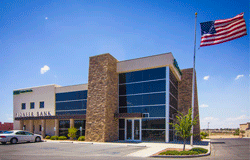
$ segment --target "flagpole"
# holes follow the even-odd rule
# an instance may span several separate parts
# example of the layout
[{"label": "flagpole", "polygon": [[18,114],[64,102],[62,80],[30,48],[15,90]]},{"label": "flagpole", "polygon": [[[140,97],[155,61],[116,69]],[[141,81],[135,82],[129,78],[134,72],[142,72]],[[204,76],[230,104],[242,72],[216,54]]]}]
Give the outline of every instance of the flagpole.
[{"label": "flagpole", "polygon": [[[195,95],[194,97],[195,89],[195,64],[196,48],[196,29],[197,15],[197,11],[195,14],[195,31],[194,46],[194,50],[193,65],[193,71],[192,86],[192,107],[191,105],[192,109],[192,122],[194,119],[194,99]],[[190,140],[190,144],[193,148],[193,137],[194,127],[192,124],[191,133],[192,134]]]}]

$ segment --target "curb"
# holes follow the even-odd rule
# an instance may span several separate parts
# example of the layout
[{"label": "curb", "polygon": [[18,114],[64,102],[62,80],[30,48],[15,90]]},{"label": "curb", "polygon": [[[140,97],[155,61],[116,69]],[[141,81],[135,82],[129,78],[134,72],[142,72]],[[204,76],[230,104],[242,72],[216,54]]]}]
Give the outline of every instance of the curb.
[{"label": "curb", "polygon": [[150,156],[148,157],[157,158],[194,158],[198,157],[209,156],[211,153],[211,144],[209,141],[209,148],[208,153],[204,154],[194,155],[160,155]]}]

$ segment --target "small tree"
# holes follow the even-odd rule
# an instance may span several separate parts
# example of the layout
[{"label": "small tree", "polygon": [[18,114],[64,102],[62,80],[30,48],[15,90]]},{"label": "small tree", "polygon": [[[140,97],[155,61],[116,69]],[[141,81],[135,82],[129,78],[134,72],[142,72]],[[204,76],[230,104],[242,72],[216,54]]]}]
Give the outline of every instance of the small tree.
[{"label": "small tree", "polygon": [[171,123],[169,124],[173,126],[175,131],[176,131],[176,135],[178,135],[182,138],[184,142],[183,151],[185,150],[186,139],[192,135],[191,130],[192,126],[195,125],[196,125],[197,121],[197,116],[195,117],[193,121],[192,120],[192,109],[190,108],[187,115],[184,115],[180,112],[177,113],[180,114],[176,116],[177,120],[177,122],[173,124],[174,123]]},{"label": "small tree", "polygon": [[72,139],[76,138],[76,132],[79,130],[73,127],[72,128],[68,128],[68,138],[69,136],[71,140]]},{"label": "small tree", "polygon": [[234,135],[239,135],[240,131],[239,128],[235,130]]}]

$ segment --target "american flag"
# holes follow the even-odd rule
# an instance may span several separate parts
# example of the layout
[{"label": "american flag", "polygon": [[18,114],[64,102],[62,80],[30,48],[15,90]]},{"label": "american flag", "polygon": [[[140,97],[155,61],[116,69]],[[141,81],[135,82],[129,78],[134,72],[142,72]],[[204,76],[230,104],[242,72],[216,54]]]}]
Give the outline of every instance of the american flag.
[{"label": "american flag", "polygon": [[232,18],[221,20],[210,21],[206,22],[200,23],[201,29],[201,40],[200,47],[213,45],[222,43],[235,39],[239,38],[245,35],[247,35],[247,33],[245,21],[243,17],[244,13],[242,13]]}]

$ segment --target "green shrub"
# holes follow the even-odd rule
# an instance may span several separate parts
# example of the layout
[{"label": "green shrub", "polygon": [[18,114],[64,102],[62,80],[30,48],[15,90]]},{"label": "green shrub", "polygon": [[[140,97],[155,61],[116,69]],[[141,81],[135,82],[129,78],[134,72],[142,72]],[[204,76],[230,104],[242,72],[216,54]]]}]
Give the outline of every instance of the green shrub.
[{"label": "green shrub", "polygon": [[208,151],[208,150],[203,148],[197,147],[195,148],[193,148],[189,151],[195,151],[199,153],[200,154],[209,152]]},{"label": "green shrub", "polygon": [[54,140],[58,140],[58,136],[51,136],[51,138],[49,139]]},{"label": "green shrub", "polygon": [[65,136],[60,136],[59,135],[58,140],[67,140],[67,137]]},{"label": "green shrub", "polygon": [[209,134],[205,132],[201,132],[200,135],[201,135],[201,139],[205,139],[208,135]]},{"label": "green shrub", "polygon": [[[196,155],[200,154],[198,151],[194,150],[191,150],[187,151],[168,151],[160,153],[159,155]],[[199,148],[197,149],[196,147],[196,149],[200,151],[199,149],[201,148]]]},{"label": "green shrub", "polygon": [[50,136],[46,136],[45,139],[50,139],[51,137]]},{"label": "green shrub", "polygon": [[79,130],[77,129],[73,127],[74,128],[68,128],[68,137],[72,138],[72,139],[76,138],[76,132]]},{"label": "green shrub", "polygon": [[78,139],[78,141],[85,141],[85,136],[80,136]]}]

